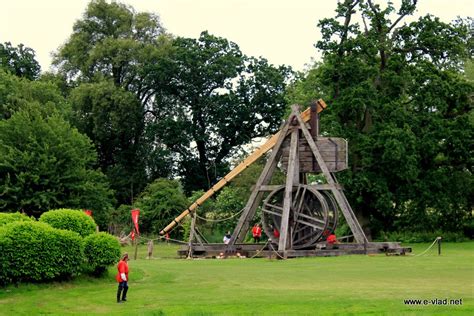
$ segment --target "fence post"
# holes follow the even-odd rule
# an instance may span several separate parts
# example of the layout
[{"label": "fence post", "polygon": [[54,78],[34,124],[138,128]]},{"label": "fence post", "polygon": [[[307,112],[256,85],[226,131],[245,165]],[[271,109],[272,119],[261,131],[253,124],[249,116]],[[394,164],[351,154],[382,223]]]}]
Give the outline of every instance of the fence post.
[{"label": "fence post", "polygon": [[441,255],[441,247],[442,237],[438,236],[440,237],[437,237],[438,245],[438,255]]}]

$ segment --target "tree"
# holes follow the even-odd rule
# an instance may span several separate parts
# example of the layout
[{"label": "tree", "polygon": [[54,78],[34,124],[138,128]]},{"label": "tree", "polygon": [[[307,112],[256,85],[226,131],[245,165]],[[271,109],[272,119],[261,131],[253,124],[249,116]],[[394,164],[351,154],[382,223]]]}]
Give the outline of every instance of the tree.
[{"label": "tree", "polygon": [[20,110],[25,106],[32,102],[40,104],[43,108],[55,109],[65,116],[69,116],[69,107],[64,98],[55,85],[45,81],[31,81],[25,78],[19,78],[12,74],[6,72],[0,69],[0,120],[10,118],[13,113]]},{"label": "tree", "polygon": [[73,124],[92,139],[98,150],[101,168],[107,175],[117,193],[116,197],[119,203],[131,204],[134,194],[141,191],[150,180],[159,177],[167,177],[170,173],[168,151],[157,143],[152,144],[149,140],[152,136],[147,128],[147,115],[156,90],[167,80],[166,69],[168,51],[171,47],[169,35],[165,34],[158,16],[150,13],[137,13],[129,6],[115,2],[109,3],[103,0],[96,0],[90,2],[81,20],[75,23],[72,35],[55,56],[54,63],[71,84],[77,87],[71,92],[70,99],[73,105]]},{"label": "tree", "polygon": [[71,120],[80,132],[84,133],[91,139],[98,151],[98,159],[100,168],[110,180],[111,186],[117,193],[116,198],[120,204],[130,202],[131,191],[140,192],[146,186],[148,178],[145,172],[145,156],[143,140],[143,116],[141,104],[133,94],[115,85],[110,81],[102,81],[95,83],[85,83],[72,90],[69,98],[72,108],[72,115]]},{"label": "tree", "polygon": [[[376,233],[382,230],[411,229],[422,230],[443,229],[452,231],[460,229],[473,207],[473,145],[474,131],[472,117],[473,84],[464,79],[460,72],[469,53],[470,37],[468,21],[460,20],[447,25],[429,14],[412,23],[400,25],[404,18],[414,12],[417,1],[403,0],[397,11],[391,2],[383,7],[371,1],[347,0],[339,3],[336,18],[322,19],[319,24],[324,38],[315,45],[323,52],[323,61],[300,83],[293,88],[293,97],[305,98],[305,87],[319,85],[331,106],[322,115],[322,125],[330,135],[348,138],[350,169],[340,175],[350,200],[364,226]],[[363,23],[363,27],[354,22],[356,15]]]},{"label": "tree", "polygon": [[99,79],[104,78],[112,80],[115,85],[135,94],[143,106],[144,113],[148,110],[153,96],[157,88],[168,81],[167,72],[168,57],[171,46],[171,36],[165,32],[158,15],[143,12],[137,13],[132,7],[116,2],[108,3],[104,0],[93,0],[89,4],[81,20],[77,21],[74,25],[72,34],[68,40],[59,50],[55,56],[53,63],[70,80],[85,82],[93,82]]},{"label": "tree", "polygon": [[70,126],[57,112],[49,113],[35,102],[15,113],[10,119],[0,121],[0,194],[2,198],[0,202],[0,211],[5,212],[23,211],[27,214],[37,217],[44,212],[54,208],[86,208],[91,209],[98,214],[107,211],[111,206],[111,197],[112,193],[103,174],[95,170],[96,154],[89,139]]},{"label": "tree", "polygon": [[178,173],[182,176],[185,190],[189,192],[199,189],[207,189],[229,169],[226,161],[236,148],[251,141],[255,137],[263,136],[275,131],[278,127],[285,109],[284,91],[290,71],[287,67],[281,66],[277,68],[271,65],[263,58],[247,58],[235,43],[203,32],[198,39],[178,38],[173,42],[172,69],[168,84],[161,89],[155,96],[154,108],[151,112],[157,141],[165,145],[176,157]]},{"label": "tree", "polygon": [[12,46],[10,42],[6,42],[3,44],[0,43],[0,68],[13,74],[19,77],[26,78],[32,80],[37,79],[40,73],[40,67],[39,63],[35,60],[35,51],[28,47],[26,47],[22,44],[18,45],[16,48]]},{"label": "tree", "polygon": [[134,205],[142,211],[141,216],[141,232],[148,233],[157,233],[173,220],[175,217],[188,207],[187,200],[178,181],[160,178],[149,184],[137,199]]}]

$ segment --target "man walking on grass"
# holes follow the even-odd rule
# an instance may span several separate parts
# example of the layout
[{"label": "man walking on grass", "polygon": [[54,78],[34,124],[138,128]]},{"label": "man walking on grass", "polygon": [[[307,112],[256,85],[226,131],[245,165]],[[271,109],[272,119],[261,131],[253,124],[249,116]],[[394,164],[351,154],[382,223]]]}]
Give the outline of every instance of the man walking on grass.
[{"label": "man walking on grass", "polygon": [[126,297],[128,289],[128,271],[129,273],[128,265],[127,261],[128,263],[129,258],[127,253],[123,254],[122,258],[119,262],[117,267],[118,269],[118,273],[116,277],[117,282],[119,282],[117,293],[117,303],[121,303],[127,301]]}]

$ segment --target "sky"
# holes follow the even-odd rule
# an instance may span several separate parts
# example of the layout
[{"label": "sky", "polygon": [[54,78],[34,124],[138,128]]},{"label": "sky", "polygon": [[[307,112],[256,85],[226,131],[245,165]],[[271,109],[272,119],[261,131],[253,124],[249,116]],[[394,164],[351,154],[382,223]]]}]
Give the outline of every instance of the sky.
[{"label": "sky", "polygon": [[[266,57],[273,65],[285,64],[291,66],[296,70],[304,70],[306,64],[310,64],[313,58],[317,60],[319,55],[314,45],[321,36],[316,24],[320,18],[333,17],[338,0],[124,0],[117,1],[130,5],[138,12],[151,12],[159,15],[166,30],[176,36],[197,38],[202,31],[207,30],[213,34],[237,43],[245,55]],[[43,71],[49,71],[51,62],[51,56],[71,35],[74,22],[81,18],[89,1],[85,0],[0,0],[0,43],[10,42],[15,46],[21,43],[35,50],[37,59]],[[416,16],[424,15],[430,13],[441,18],[444,22],[450,22],[458,16],[474,16],[474,0],[418,0]],[[394,0],[395,4],[400,0]]]}]

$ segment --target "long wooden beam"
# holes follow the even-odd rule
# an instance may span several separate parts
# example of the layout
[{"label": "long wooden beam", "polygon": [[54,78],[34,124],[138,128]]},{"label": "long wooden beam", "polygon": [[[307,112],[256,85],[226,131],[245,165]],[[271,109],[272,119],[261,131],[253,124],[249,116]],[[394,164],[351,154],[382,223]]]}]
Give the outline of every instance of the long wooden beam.
[{"label": "long wooden beam", "polygon": [[[276,132],[269,140],[256,150],[212,187],[199,198],[162,230],[160,232],[162,235],[168,232],[189,214],[193,212],[209,198],[212,196],[234,178],[262,156],[274,146],[278,139],[280,132]],[[319,113],[325,109],[328,105],[321,98],[317,102],[317,113]],[[308,122],[310,119],[310,108],[308,108],[300,114],[304,122]]]}]

